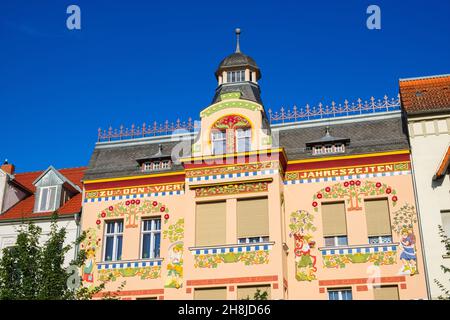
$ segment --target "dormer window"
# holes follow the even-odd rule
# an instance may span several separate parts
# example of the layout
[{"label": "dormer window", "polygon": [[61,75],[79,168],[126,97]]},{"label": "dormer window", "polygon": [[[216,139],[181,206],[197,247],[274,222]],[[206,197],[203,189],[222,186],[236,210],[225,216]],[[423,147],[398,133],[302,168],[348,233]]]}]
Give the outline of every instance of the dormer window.
[{"label": "dormer window", "polygon": [[346,146],[350,144],[350,139],[346,138],[341,138],[335,137],[330,134],[330,129],[327,125],[325,135],[321,138],[317,140],[308,142],[306,144],[307,150],[311,150],[311,154],[316,156],[320,155],[342,153],[346,153]]},{"label": "dormer window", "polygon": [[228,71],[227,74],[227,82],[230,83],[237,82],[241,82],[245,81],[245,70],[239,70],[237,71]]},{"label": "dormer window", "polygon": [[53,186],[49,187],[40,187],[39,198],[38,207],[37,205],[38,211],[36,212],[45,212],[54,211],[56,208],[56,204],[57,186]]},{"label": "dormer window", "polygon": [[212,133],[212,150],[213,154],[222,154],[226,153],[226,131],[214,130]]}]

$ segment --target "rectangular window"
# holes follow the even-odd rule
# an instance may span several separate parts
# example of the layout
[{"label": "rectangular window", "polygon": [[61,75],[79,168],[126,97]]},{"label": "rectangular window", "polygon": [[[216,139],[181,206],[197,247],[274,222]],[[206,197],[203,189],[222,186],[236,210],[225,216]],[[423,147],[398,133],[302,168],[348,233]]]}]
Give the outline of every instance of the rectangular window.
[{"label": "rectangular window", "polygon": [[241,70],[237,71],[231,71],[227,72],[227,82],[241,82],[245,81],[245,72],[244,70]]},{"label": "rectangular window", "polygon": [[237,235],[239,243],[245,243],[267,241],[269,237],[269,226],[268,203],[267,197],[263,198],[247,199],[238,199],[237,204]]},{"label": "rectangular window", "polygon": [[352,292],[351,288],[344,288],[342,289],[329,289],[328,292],[329,300],[352,300]]},{"label": "rectangular window", "polygon": [[377,300],[399,300],[398,286],[394,285],[396,286],[385,286],[375,287],[373,288],[374,292],[374,299]]},{"label": "rectangular window", "polygon": [[445,234],[449,237],[450,237],[450,210],[444,210],[446,211],[441,211],[442,227],[444,230]]},{"label": "rectangular window", "polygon": [[105,227],[105,242],[104,261],[117,261],[122,259],[122,251],[123,229],[123,220],[118,220],[116,221],[110,221],[106,222]]},{"label": "rectangular window", "polygon": [[196,208],[196,241],[195,239],[196,246],[205,246],[222,245],[226,244],[226,204],[225,200],[220,202],[204,203],[197,203]]},{"label": "rectangular window", "polygon": [[374,200],[364,200],[367,229],[369,239],[369,243],[373,244],[382,243],[392,243],[391,230],[391,226],[388,199],[378,199]]},{"label": "rectangular window", "polygon": [[251,149],[251,129],[247,129],[243,130],[242,129],[238,129],[237,131],[236,129],[236,148],[237,152],[243,152],[250,151]]},{"label": "rectangular window", "polygon": [[161,219],[147,219],[142,221],[142,242],[141,249],[142,247],[141,258],[144,259],[152,259],[160,257],[160,252],[161,230]]},{"label": "rectangular window", "polygon": [[56,209],[56,200],[57,186],[54,186],[50,187],[40,187],[39,203],[38,208],[38,212],[43,212],[52,211]]},{"label": "rectangular window", "polygon": [[215,154],[222,154],[226,153],[226,133],[225,131],[221,131],[215,130],[212,134],[212,153]]},{"label": "rectangular window", "polygon": [[271,299],[270,292],[271,294],[270,285],[260,285],[258,286],[249,286],[237,287],[237,300],[255,300],[255,295],[259,289],[259,295],[261,295],[265,293],[263,292],[267,292],[267,299],[269,300]]},{"label": "rectangular window", "polygon": [[227,298],[227,292],[225,287],[222,287],[218,288],[208,288],[194,289],[194,300],[226,300]]},{"label": "rectangular window", "polygon": [[347,245],[347,238],[346,215],[345,206],[344,202],[338,202],[336,203],[322,203],[321,207],[323,227],[323,233],[325,240],[325,245],[328,246],[327,243],[333,246]]}]

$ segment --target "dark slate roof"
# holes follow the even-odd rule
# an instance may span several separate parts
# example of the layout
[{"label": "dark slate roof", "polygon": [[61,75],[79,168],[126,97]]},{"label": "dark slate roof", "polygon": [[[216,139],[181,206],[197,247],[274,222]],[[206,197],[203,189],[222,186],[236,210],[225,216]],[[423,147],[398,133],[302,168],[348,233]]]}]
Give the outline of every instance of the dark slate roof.
[{"label": "dark slate roof", "polygon": [[229,67],[250,66],[259,69],[254,59],[249,56],[244,54],[240,52],[236,52],[232,54],[231,54],[223,59],[220,63],[218,67],[218,70]]},{"label": "dark slate roof", "polygon": [[239,83],[235,83],[223,84],[217,87],[215,94],[212,101],[212,104],[216,103],[220,101],[220,95],[223,94],[233,92],[241,92],[241,99],[253,101],[258,103],[262,105],[261,94],[260,89],[258,85],[252,82],[241,82]]},{"label": "dark slate roof", "polygon": [[[172,148],[179,143],[178,141],[164,142],[159,142],[149,141],[148,143],[136,145],[126,145],[133,142],[132,140],[125,142],[123,146],[115,146],[107,147],[107,145],[95,148],[90,160],[88,168],[85,173],[84,180],[92,180],[106,178],[111,178],[129,176],[141,175],[143,174],[138,165],[137,159],[150,158],[159,152],[159,144],[163,145],[164,153],[171,153]],[[182,165],[178,164],[179,165],[174,164],[170,170],[153,171],[150,173],[170,172],[183,170]]]},{"label": "dark slate roof", "polygon": [[279,137],[280,147],[284,147],[289,160],[294,160],[308,158],[314,158],[327,157],[331,155],[312,156],[310,151],[306,151],[306,142],[315,141],[323,137],[327,125],[329,126],[334,135],[342,137],[348,137],[351,141],[346,148],[346,152],[341,155],[356,154],[360,154],[387,151],[405,149],[409,148],[406,130],[401,119],[400,115],[397,115],[393,118],[374,120],[356,120],[350,123],[331,124],[325,124],[321,126],[310,127],[286,128],[280,128],[279,133]]}]

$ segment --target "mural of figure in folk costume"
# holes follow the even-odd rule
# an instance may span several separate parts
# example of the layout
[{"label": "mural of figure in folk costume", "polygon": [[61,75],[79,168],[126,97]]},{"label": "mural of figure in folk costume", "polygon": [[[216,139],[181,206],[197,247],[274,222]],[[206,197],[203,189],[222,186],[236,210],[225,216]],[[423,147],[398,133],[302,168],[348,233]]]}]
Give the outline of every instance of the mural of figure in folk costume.
[{"label": "mural of figure in folk costume", "polygon": [[86,254],[86,260],[84,266],[83,264],[82,272],[83,272],[82,276],[82,280],[86,282],[92,283],[93,281],[93,273],[94,265],[95,253],[95,249],[96,248],[92,247],[87,249]]},{"label": "mural of figure in folk costume", "polygon": [[167,266],[168,274],[167,272],[167,277],[165,285],[166,288],[176,288],[178,289],[182,287],[183,267],[183,261],[182,257],[183,251],[183,241],[178,241],[170,245],[169,250],[169,262]]},{"label": "mural of figure in folk costume", "polygon": [[316,262],[316,256],[311,255],[311,246],[315,243],[309,240],[309,236],[305,236],[298,234],[294,234],[295,242],[295,251],[294,249],[295,256],[295,260],[297,269],[296,276],[299,281],[305,280],[310,281],[316,279],[315,272],[317,271]]},{"label": "mural of figure in folk costume", "polygon": [[400,260],[401,260],[403,264],[403,269],[402,267],[401,273],[406,274],[413,275],[417,273],[417,259],[415,245],[416,240],[415,236],[411,230],[407,228],[403,228],[401,235],[401,242],[402,252],[400,256]]}]

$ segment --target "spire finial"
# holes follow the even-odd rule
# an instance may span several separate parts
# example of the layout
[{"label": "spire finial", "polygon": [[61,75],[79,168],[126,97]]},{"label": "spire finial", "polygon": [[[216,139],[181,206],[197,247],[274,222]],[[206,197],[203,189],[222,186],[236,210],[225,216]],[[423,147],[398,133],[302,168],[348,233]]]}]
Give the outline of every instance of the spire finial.
[{"label": "spire finial", "polygon": [[8,161],[7,157],[6,159],[5,159],[3,164],[5,165],[9,164]]},{"label": "spire finial", "polygon": [[330,127],[328,124],[326,127],[326,131],[325,136],[330,136]]},{"label": "spire finial", "polygon": [[240,36],[241,30],[240,28],[236,28],[235,30],[236,36],[236,51],[234,52],[239,53],[240,53]]}]

